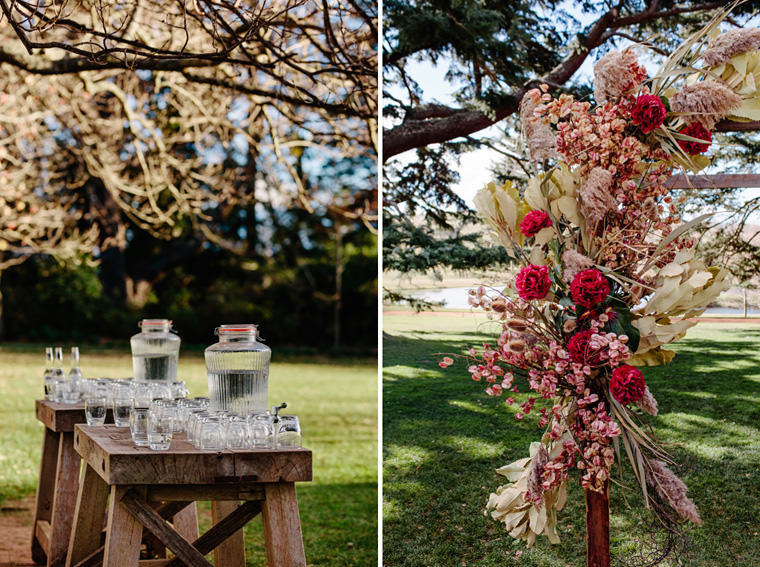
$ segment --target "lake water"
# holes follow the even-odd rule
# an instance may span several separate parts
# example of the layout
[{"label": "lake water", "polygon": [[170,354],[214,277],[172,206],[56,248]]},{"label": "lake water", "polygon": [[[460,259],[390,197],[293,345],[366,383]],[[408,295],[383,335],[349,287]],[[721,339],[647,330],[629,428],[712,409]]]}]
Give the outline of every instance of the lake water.
[{"label": "lake water", "polygon": [[[470,287],[459,287],[425,290],[420,290],[409,293],[411,296],[437,302],[444,301],[445,303],[444,307],[455,309],[469,309],[468,298],[468,291],[476,286]],[[743,309],[737,308],[713,307],[706,310],[705,315],[743,316]],[[756,309],[749,309],[747,314],[754,315],[760,315],[760,310]]]}]

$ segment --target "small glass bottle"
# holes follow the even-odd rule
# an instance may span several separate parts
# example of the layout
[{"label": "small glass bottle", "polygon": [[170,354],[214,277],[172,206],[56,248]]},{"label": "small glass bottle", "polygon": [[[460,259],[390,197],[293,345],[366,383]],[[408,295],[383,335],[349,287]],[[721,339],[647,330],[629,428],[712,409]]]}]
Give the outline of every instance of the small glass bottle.
[{"label": "small glass bottle", "polygon": [[54,356],[53,374],[54,390],[54,399],[57,403],[63,401],[63,389],[62,387],[66,379],[66,374],[63,368],[63,358],[62,347],[55,347]]},{"label": "small glass bottle", "polygon": [[223,325],[217,328],[215,333],[219,338],[219,342],[207,348],[204,353],[206,364],[211,408],[215,410],[226,410],[245,415],[252,413],[263,413],[267,412],[269,367],[271,356],[271,349],[259,341],[257,325],[251,324],[239,324],[235,325]]},{"label": "small glass bottle", "polygon": [[172,332],[172,321],[167,319],[144,319],[139,324],[142,333],[134,335],[130,340],[133,366],[134,380],[139,382],[152,381],[163,381],[171,383],[177,380],[177,371],[178,359],[181,341],[180,337]]},{"label": "small glass bottle", "polygon": [[45,368],[43,376],[45,398],[50,401],[53,401],[55,397],[55,386],[53,377],[54,363],[53,347],[45,347]]},{"label": "small glass bottle", "polygon": [[81,390],[82,373],[80,367],[80,361],[79,348],[75,346],[71,350],[71,367],[68,376],[68,382],[64,390],[64,397],[63,401],[66,403],[75,403],[81,399]]}]

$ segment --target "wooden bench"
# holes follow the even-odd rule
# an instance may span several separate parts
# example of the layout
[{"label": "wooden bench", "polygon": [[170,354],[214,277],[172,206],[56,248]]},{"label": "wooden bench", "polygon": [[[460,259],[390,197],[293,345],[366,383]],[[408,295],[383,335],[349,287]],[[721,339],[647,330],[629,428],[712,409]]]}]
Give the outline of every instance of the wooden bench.
[{"label": "wooden bench", "polygon": [[[65,563],[76,498],[80,468],[80,458],[74,448],[74,425],[86,422],[84,407],[84,403],[68,404],[37,400],[35,404],[36,417],[45,427],[44,431],[41,464],[36,496],[35,514],[32,536],[32,559],[39,564],[45,564],[49,567],[62,567]],[[112,414],[109,409],[106,419],[112,421]]]},{"label": "wooden bench", "polygon": [[[91,427],[77,424],[74,436],[74,447],[86,464],[80,483],[66,566],[87,567],[101,564],[105,567],[170,566],[208,567],[212,564],[203,556],[215,550],[215,563],[220,567],[245,567],[245,555],[242,528],[255,515],[262,513],[266,551],[270,567],[306,567],[295,487],[295,483],[312,479],[312,452],[303,448],[230,451],[201,451],[194,448],[182,434],[176,434],[169,451],[155,451],[134,446],[128,430],[111,426]],[[212,500],[215,525],[200,537],[176,524],[172,527],[164,520],[198,500]],[[161,560],[140,561],[140,545],[145,531],[159,541],[175,555]],[[101,531],[107,507],[106,541],[101,544]]]}]

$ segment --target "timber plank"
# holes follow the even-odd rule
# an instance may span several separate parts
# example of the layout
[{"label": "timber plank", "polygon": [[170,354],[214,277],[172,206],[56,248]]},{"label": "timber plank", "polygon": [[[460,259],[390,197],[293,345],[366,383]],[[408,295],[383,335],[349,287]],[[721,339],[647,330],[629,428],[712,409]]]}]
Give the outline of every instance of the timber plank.
[{"label": "timber plank", "polygon": [[57,463],[55,497],[52,510],[50,542],[48,549],[47,567],[63,567],[65,563],[77,499],[78,483],[80,468],[80,457],[73,448],[73,431],[57,433],[60,437]]},{"label": "timber plank", "polygon": [[267,482],[285,482],[308,481],[312,480],[312,455],[310,450],[301,448],[234,451],[204,451],[197,449],[190,444],[183,433],[176,434],[168,451],[152,451],[146,447],[134,447],[128,430],[111,425],[91,427],[77,424],[75,444],[77,450],[108,484],[140,484],[151,485],[174,484],[203,484],[234,483],[244,481]]},{"label": "timber plank", "polygon": [[58,447],[60,439],[59,434],[46,427],[43,434],[43,444],[39,478],[37,487],[34,524],[35,528],[32,537],[32,559],[39,564],[46,564],[49,545],[49,536],[43,541],[37,534],[37,526],[42,522],[46,522],[49,530],[49,522],[52,516],[53,503],[55,492],[55,487],[58,453]]},{"label": "timber plank", "polygon": [[705,174],[689,175],[679,174],[671,177],[666,181],[665,186],[669,188],[678,189],[686,189],[725,188],[749,188],[760,187],[760,174]]},{"label": "timber plank", "polygon": [[80,563],[100,547],[102,528],[109,489],[107,485],[90,466],[86,465],[79,488],[74,518],[74,523],[68,549],[67,567]]},{"label": "timber plank", "polygon": [[[41,520],[36,524],[35,531],[35,536],[37,540],[43,549],[49,549],[50,538],[51,530],[50,523],[45,520]],[[47,561],[43,560],[43,564]]]},{"label": "timber plank", "polygon": [[[216,565],[227,567],[245,567],[245,549],[244,534],[242,528],[228,535],[214,550],[214,561]],[[239,503],[235,501],[212,501],[212,517],[214,524],[218,524],[236,512]]]},{"label": "timber plank", "polygon": [[121,497],[120,506],[125,508],[147,529],[152,533],[169,549],[179,558],[190,567],[213,567],[198,550],[171,528],[161,516],[147,504],[140,494],[135,488],[131,488]]},{"label": "timber plank", "polygon": [[[205,555],[213,550],[228,537],[230,532],[236,532],[244,527],[247,522],[261,512],[261,503],[257,501],[251,501],[244,503],[233,512],[217,522],[214,526],[193,542],[193,546],[201,553]],[[182,567],[182,562],[179,558],[175,558],[169,563],[168,567]]]},{"label": "timber plank", "polygon": [[118,486],[111,486],[108,519],[108,525],[104,552],[103,567],[138,567],[143,526],[140,522],[122,503],[123,496],[130,490],[135,490],[138,494],[145,491],[139,488]]},{"label": "timber plank", "polygon": [[275,483],[265,485],[265,499],[263,503],[262,514],[268,563],[270,567],[305,567],[306,563],[295,487],[294,483]]},{"label": "timber plank", "polygon": [[[72,404],[66,404],[59,402],[53,402],[45,400],[35,400],[35,411],[37,419],[44,424],[46,428],[50,429],[57,432],[73,432],[76,424],[85,424],[86,420],[83,401]],[[107,408],[106,423],[113,422],[112,408]]]}]

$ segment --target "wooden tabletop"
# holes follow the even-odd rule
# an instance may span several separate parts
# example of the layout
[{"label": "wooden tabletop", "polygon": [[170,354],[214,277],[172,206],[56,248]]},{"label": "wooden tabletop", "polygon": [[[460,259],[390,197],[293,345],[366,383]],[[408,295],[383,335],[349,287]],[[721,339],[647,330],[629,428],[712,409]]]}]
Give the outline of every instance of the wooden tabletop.
[{"label": "wooden tabletop", "polygon": [[80,424],[75,427],[74,443],[75,449],[82,457],[109,485],[119,484],[206,484],[250,482],[268,483],[273,482],[299,482],[312,480],[312,452],[303,448],[213,451],[196,449],[188,442],[184,433],[175,434],[168,451],[154,451],[146,447],[137,447],[133,444],[129,428],[118,428],[114,425],[90,426]]},{"label": "wooden tabletop", "polygon": [[[86,423],[84,405],[83,401],[72,404],[67,404],[59,402],[53,402],[45,400],[36,400],[35,404],[36,418],[40,421],[49,429],[56,432],[73,432],[75,424]],[[113,418],[112,409],[107,409],[106,421],[113,423]]]}]

